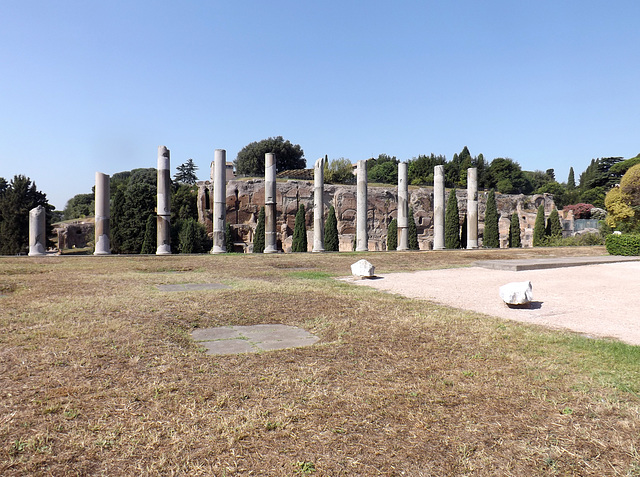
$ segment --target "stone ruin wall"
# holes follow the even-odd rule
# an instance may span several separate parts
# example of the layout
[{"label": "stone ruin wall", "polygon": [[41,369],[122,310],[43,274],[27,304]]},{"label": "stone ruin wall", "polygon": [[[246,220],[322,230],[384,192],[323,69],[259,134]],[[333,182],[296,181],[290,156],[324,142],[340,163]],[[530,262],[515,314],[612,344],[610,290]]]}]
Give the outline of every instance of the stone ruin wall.
[{"label": "stone ruin wall", "polygon": [[[227,181],[226,218],[235,233],[237,251],[251,251],[259,210],[264,204],[264,179],[258,179]],[[276,189],[278,246],[286,252],[290,251],[296,214],[300,203],[305,205],[309,252],[313,246],[313,182],[290,180],[285,182],[277,182]],[[501,248],[507,247],[510,218],[515,210],[520,215],[523,247],[531,247],[537,209],[540,204],[544,203],[546,217],[554,207],[552,195],[509,195],[496,193],[496,202],[500,218],[499,223]],[[397,186],[368,186],[368,217],[369,251],[386,251],[387,228],[390,221],[397,216]],[[324,215],[325,221],[330,205],[335,207],[341,251],[351,251],[356,227],[356,185],[324,185]],[[413,208],[418,234],[419,250],[429,250],[433,248],[433,187],[409,187],[409,206]],[[213,192],[213,183],[201,180],[198,184],[198,220],[205,225],[208,232],[212,234]],[[478,195],[479,245],[482,247],[487,191],[480,191]],[[467,198],[466,189],[456,190],[461,222],[466,212]]]}]

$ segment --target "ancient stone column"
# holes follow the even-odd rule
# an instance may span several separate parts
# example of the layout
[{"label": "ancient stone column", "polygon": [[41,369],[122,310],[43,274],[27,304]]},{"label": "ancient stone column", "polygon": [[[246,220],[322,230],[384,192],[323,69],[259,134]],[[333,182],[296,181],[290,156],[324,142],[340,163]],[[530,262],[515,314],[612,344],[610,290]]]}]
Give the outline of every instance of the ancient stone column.
[{"label": "ancient stone column", "polygon": [[157,184],[157,255],[171,254],[170,235],[170,151],[164,146],[158,146]]},{"label": "ancient stone column", "polygon": [[407,162],[400,162],[398,165],[398,193],[397,216],[397,250],[401,251],[405,251],[409,249],[408,242],[408,166]]},{"label": "ancient stone column", "polygon": [[265,156],[265,246],[264,253],[277,253],[276,216],[276,155],[268,152]]},{"label": "ancient stone column", "polygon": [[433,250],[443,250],[445,247],[445,230],[444,226],[445,218],[445,186],[444,165],[438,165],[434,167],[434,215],[433,219],[434,227],[434,235]]},{"label": "ancient stone column", "polygon": [[325,158],[319,158],[316,162],[314,168],[314,239],[312,252],[324,252],[324,222],[323,220],[324,204],[323,198],[324,194],[324,172]]},{"label": "ancient stone column", "polygon": [[367,198],[367,177],[366,160],[359,160],[357,163],[357,199],[356,222],[356,251],[368,251],[368,241],[367,218],[368,209]]},{"label": "ancient stone column", "polygon": [[94,255],[107,255],[111,253],[110,246],[110,176],[96,171],[95,178],[95,244]]},{"label": "ancient stone column", "polygon": [[213,247],[210,253],[222,253],[226,252],[225,228],[226,222],[226,151],[222,149],[216,149],[214,155],[214,189],[213,193],[214,197],[213,218]]},{"label": "ancient stone column", "polygon": [[41,256],[46,255],[46,209],[40,205],[30,210],[29,215],[29,249],[28,256]]},{"label": "ancient stone column", "polygon": [[467,249],[474,249],[478,248],[478,193],[477,168],[468,168],[467,173]]}]

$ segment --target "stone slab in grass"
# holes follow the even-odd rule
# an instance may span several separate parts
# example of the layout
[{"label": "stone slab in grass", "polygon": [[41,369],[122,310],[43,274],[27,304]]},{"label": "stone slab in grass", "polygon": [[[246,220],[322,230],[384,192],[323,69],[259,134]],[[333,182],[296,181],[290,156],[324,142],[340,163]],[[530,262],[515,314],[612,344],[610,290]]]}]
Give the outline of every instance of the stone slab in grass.
[{"label": "stone slab in grass", "polygon": [[212,290],[225,289],[231,288],[230,286],[223,284],[218,283],[198,284],[187,283],[185,284],[177,284],[161,285],[157,285],[158,290],[166,292],[187,291]]},{"label": "stone slab in grass", "polygon": [[207,354],[237,354],[308,346],[317,342],[319,338],[303,329],[291,326],[278,324],[261,324],[250,326],[228,326],[193,330],[192,335],[193,339],[203,345],[207,350]]}]

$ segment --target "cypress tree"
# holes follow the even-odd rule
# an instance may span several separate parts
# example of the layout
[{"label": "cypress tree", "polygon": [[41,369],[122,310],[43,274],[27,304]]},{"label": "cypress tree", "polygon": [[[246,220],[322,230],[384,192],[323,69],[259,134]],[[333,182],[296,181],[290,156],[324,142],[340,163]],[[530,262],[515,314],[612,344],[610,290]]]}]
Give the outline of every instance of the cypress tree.
[{"label": "cypress tree", "polygon": [[461,239],[460,237],[461,248],[466,249],[467,245],[467,225],[468,223],[467,214],[465,214],[463,219],[463,223],[461,227],[461,234],[460,232]]},{"label": "cypress tree", "polygon": [[332,205],[329,210],[327,218],[325,222],[324,233],[324,247],[326,251],[339,251],[339,240],[337,226],[337,221],[334,208]]},{"label": "cypress tree", "polygon": [[254,235],[253,246],[253,253],[263,253],[265,248],[265,208],[262,206],[259,212],[257,224]]},{"label": "cypress tree", "polygon": [[393,251],[397,249],[397,219],[393,218],[388,226],[387,235],[387,250]]},{"label": "cypress tree", "polygon": [[408,240],[409,244],[408,245],[410,250],[419,250],[419,245],[417,235],[417,226],[415,222],[413,210],[412,208],[409,208],[408,227]]},{"label": "cypress tree", "polygon": [[533,236],[533,246],[544,246],[545,227],[544,206],[542,203],[538,208],[534,227]]},{"label": "cypress tree", "polygon": [[457,203],[456,191],[454,188],[450,193],[446,207],[445,218],[445,248],[452,249],[460,249],[460,230],[459,213]]},{"label": "cypress tree", "polygon": [[521,248],[521,237],[520,222],[519,217],[516,210],[512,215],[511,220],[509,236],[509,247],[514,248]]},{"label": "cypress tree", "polygon": [[300,204],[295,218],[294,232],[293,234],[292,245],[291,252],[307,252],[307,239],[305,217],[305,208],[303,204]]},{"label": "cypress tree", "polygon": [[141,254],[152,254],[156,252],[157,232],[157,222],[156,217],[151,213],[147,218],[145,229],[144,240],[142,245]]},{"label": "cypress tree", "polygon": [[574,190],[576,187],[574,172],[574,171],[573,167],[570,167],[569,174],[567,182],[567,189],[570,190]]},{"label": "cypress tree", "polygon": [[197,253],[199,250],[198,223],[194,219],[190,218],[183,221],[182,225],[179,232],[179,244],[178,248],[180,253]]},{"label": "cypress tree", "polygon": [[562,237],[562,226],[560,220],[559,213],[555,207],[551,212],[549,217],[547,221],[546,236],[559,238]]},{"label": "cypress tree", "polygon": [[487,248],[500,248],[499,230],[498,215],[494,189],[491,189],[488,195],[486,205],[484,225],[483,246]]},{"label": "cypress tree", "polygon": [[232,229],[230,224],[227,221],[225,228],[225,239],[226,253],[230,253],[234,252],[234,242]]}]

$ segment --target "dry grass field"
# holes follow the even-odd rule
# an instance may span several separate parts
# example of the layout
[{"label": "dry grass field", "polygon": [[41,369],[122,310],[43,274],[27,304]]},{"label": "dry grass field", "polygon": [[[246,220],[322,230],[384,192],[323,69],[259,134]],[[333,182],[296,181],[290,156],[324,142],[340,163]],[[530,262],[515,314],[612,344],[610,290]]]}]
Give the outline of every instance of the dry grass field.
[{"label": "dry grass field", "polygon": [[[254,255],[223,255],[0,258],[0,475],[244,475],[290,476],[593,475],[640,475],[640,348],[609,341],[598,341],[387,294],[337,281],[333,277],[349,275],[349,265],[362,257],[372,262],[380,273],[467,265],[480,259],[605,254],[604,247],[582,248],[439,252]],[[196,327],[277,323],[302,327],[321,338],[311,347],[242,355],[208,356],[189,336]],[[160,293],[157,284],[222,283],[232,286],[228,289]]]}]

